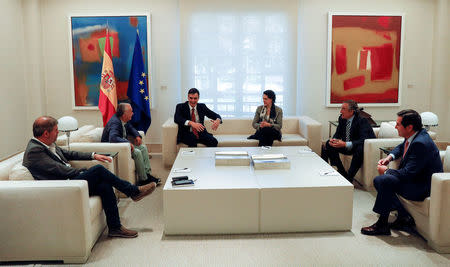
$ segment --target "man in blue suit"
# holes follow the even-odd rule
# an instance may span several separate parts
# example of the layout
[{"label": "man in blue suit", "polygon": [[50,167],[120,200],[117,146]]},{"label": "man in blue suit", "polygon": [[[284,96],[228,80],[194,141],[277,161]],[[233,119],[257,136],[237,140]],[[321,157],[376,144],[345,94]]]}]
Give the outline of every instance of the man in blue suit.
[{"label": "man in blue suit", "polygon": [[205,116],[213,120],[212,130],[216,130],[222,122],[220,115],[212,111],[203,103],[198,103],[199,97],[199,91],[195,88],[191,88],[188,92],[188,101],[177,104],[174,118],[174,122],[178,124],[178,128],[177,143],[183,143],[191,147],[197,147],[198,142],[210,147],[217,147],[218,141],[213,136],[213,135],[207,132],[204,125],[204,120]]},{"label": "man in blue suit", "polygon": [[[409,200],[416,201],[421,201],[430,196],[431,184],[431,177],[433,173],[443,172],[443,168],[438,149],[428,134],[426,130],[422,128],[421,116],[416,111],[408,109],[398,112],[396,128],[400,136],[405,138],[404,142],[395,148],[390,155],[378,162],[378,171],[380,175],[374,179],[374,185],[378,193],[376,199],[373,211],[380,215],[378,221],[373,225],[361,228],[361,233],[367,235],[391,235],[390,229],[394,229],[398,230],[407,227],[414,226],[414,221],[401,204],[397,196],[397,194]],[[387,165],[391,160],[401,158],[399,169],[388,169]],[[389,225],[388,221],[389,213],[393,210],[397,210],[398,214],[397,219]]]},{"label": "man in blue suit", "polygon": [[134,160],[136,169],[138,176],[138,185],[143,185],[154,182],[158,185],[161,183],[161,180],[151,175],[151,169],[148,151],[145,145],[142,144],[142,138],[138,131],[129,122],[133,115],[133,111],[131,105],[127,103],[120,103],[117,108],[116,114],[113,115],[104,128],[102,135],[101,142],[120,143],[125,142],[130,143],[132,156]]}]

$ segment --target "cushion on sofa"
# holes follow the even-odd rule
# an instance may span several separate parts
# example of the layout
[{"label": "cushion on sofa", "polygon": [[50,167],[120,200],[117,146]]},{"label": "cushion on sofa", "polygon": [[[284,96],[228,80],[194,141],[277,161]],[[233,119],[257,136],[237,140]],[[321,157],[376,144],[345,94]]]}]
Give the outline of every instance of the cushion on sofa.
[{"label": "cushion on sofa", "polygon": [[21,163],[23,159],[24,152],[22,152],[18,154],[2,161],[0,163],[0,181],[3,180],[9,180],[9,174],[10,170],[13,166],[19,162]]},{"label": "cushion on sofa", "polygon": [[378,135],[378,138],[399,138],[398,132],[395,128],[396,122],[392,121],[388,122],[383,122],[381,123]]},{"label": "cushion on sofa", "polygon": [[307,146],[308,142],[306,138],[303,137],[298,134],[287,133],[283,133],[282,136],[282,142],[276,141],[274,142],[274,146]]},{"label": "cushion on sofa", "polygon": [[430,197],[428,197],[423,201],[416,201],[408,200],[400,196],[399,197],[403,203],[407,205],[408,207],[421,214],[425,216],[429,216],[430,202]]},{"label": "cushion on sofa", "polygon": [[445,152],[444,152],[445,154],[443,156],[443,168],[444,172],[450,172],[450,146],[447,146],[447,148]]},{"label": "cushion on sofa", "polygon": [[227,135],[215,135],[216,139],[217,139],[219,144],[217,145],[220,147],[234,147],[234,146],[238,147],[253,146],[257,146],[258,142],[257,140],[252,139],[248,139],[246,138],[250,135],[229,134],[225,134]]},{"label": "cushion on sofa", "polygon": [[[86,133],[95,128],[95,126],[93,125],[84,125],[77,130],[70,133],[70,142],[78,142],[78,139]],[[67,138],[66,134],[62,133],[64,134],[59,135],[55,143],[59,146],[62,146],[67,145]]]},{"label": "cushion on sofa", "polygon": [[77,138],[76,142],[101,142],[101,137],[103,132],[103,128],[102,127],[98,127],[96,128],[91,130]]},{"label": "cushion on sofa", "polygon": [[22,161],[21,161],[17,163],[10,169],[9,174],[9,180],[34,180],[33,176],[32,175],[27,168],[22,165]]}]

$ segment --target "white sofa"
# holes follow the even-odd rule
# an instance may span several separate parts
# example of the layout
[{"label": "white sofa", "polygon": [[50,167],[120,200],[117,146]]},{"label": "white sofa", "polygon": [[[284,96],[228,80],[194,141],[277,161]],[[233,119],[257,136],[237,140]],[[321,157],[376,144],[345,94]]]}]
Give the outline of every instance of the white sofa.
[{"label": "white sofa", "polygon": [[[363,164],[360,169],[355,176],[354,179],[358,181],[366,190],[371,191],[375,191],[373,184],[373,180],[378,174],[377,168],[377,164],[381,157],[386,157],[387,155],[381,153],[380,147],[394,147],[403,142],[404,138],[399,137],[397,132],[392,125],[392,130],[379,129],[381,127],[374,128],[374,132],[377,138],[371,139],[366,139],[364,143],[364,155]],[[352,157],[351,155],[341,155],[341,159],[345,168],[348,169],[350,165]],[[429,132],[431,138],[434,140],[436,139],[436,133],[432,132]],[[391,133],[387,134],[388,131],[391,131]]]},{"label": "white sofa", "polygon": [[399,197],[400,200],[407,211],[411,214],[415,221],[416,225],[416,229],[427,241],[430,247],[431,247],[440,253],[450,253],[450,146],[448,146],[445,153],[441,153],[444,169],[444,173],[436,173],[432,175],[431,189],[431,193],[429,197],[423,201],[412,201]]},{"label": "white sofa", "polygon": [[[93,125],[84,125],[77,130],[71,133],[70,140],[70,149],[85,152],[91,151],[100,152],[118,152],[117,165],[117,175],[121,178],[128,181],[133,184],[136,184],[137,179],[135,169],[135,164],[131,154],[131,148],[129,143],[102,143],[101,138],[103,130],[103,127],[96,127]],[[67,146],[67,139],[66,135],[59,135],[56,144],[60,146]],[[140,131],[141,136],[145,136],[144,132]]]},{"label": "white sofa", "polygon": [[[0,209],[3,214],[0,218],[0,262],[7,261],[36,261],[61,260],[65,263],[84,263],[88,258],[94,245],[106,226],[106,219],[102,207],[100,197],[96,196],[89,197],[87,181],[60,180],[54,181],[35,181],[26,168],[22,166],[23,152],[0,163]],[[114,168],[113,163],[103,163],[96,161],[70,161],[74,167],[89,167],[100,163],[113,172]]]},{"label": "white sofa", "polygon": [[[321,144],[321,134],[322,124],[306,116],[286,116],[283,118],[282,133],[282,142],[278,141],[274,142],[273,146],[299,146],[306,145],[310,147],[315,153],[320,154]],[[234,147],[255,146],[259,145],[257,140],[248,140],[247,137],[256,132],[252,125],[252,118],[225,118],[222,123],[216,131],[211,130],[211,121],[205,120],[205,128],[217,138],[219,147]],[[180,143],[177,146],[177,140],[178,126],[171,116],[162,126],[162,152],[164,165],[168,166],[172,165],[178,152],[179,148],[186,145]],[[204,145],[199,144],[199,147]]]}]

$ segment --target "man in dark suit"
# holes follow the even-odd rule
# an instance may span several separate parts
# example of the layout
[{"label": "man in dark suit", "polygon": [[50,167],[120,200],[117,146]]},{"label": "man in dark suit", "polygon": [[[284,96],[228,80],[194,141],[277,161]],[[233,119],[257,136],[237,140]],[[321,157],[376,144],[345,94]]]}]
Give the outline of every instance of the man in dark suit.
[{"label": "man in dark suit", "polygon": [[133,199],[134,201],[138,201],[150,194],[155,190],[157,184],[153,183],[137,187],[117,177],[101,165],[97,165],[87,169],[80,169],[74,168],[67,162],[70,160],[92,160],[107,161],[111,162],[111,158],[100,154],[92,153],[70,151],[62,149],[54,144],[58,135],[57,119],[47,116],[37,118],[33,125],[33,133],[34,137],[29,142],[25,151],[23,159],[23,164],[31,173],[36,180],[86,180],[88,184],[89,194],[100,196],[105,213],[109,230],[109,236],[114,237],[124,237],[128,238],[137,237],[138,233],[134,230],[130,230],[121,225],[115,195],[112,187],[117,189]]},{"label": "man in dark suit", "polygon": [[174,122],[178,124],[178,128],[177,143],[183,143],[191,147],[196,147],[199,142],[209,147],[216,147],[218,143],[216,139],[213,135],[207,132],[204,125],[204,120],[205,116],[213,120],[212,130],[216,130],[222,122],[220,115],[212,111],[203,103],[198,103],[199,97],[199,91],[195,88],[191,88],[188,92],[188,102],[177,104],[174,118]]},{"label": "man in dark suit", "polygon": [[[422,128],[421,116],[415,110],[403,110],[398,113],[396,128],[400,136],[405,138],[404,142],[395,148],[390,155],[378,162],[378,171],[380,175],[374,179],[374,185],[378,193],[376,199],[373,211],[380,215],[378,221],[373,225],[361,228],[361,233],[367,235],[391,235],[390,229],[403,229],[406,227],[414,226],[414,221],[401,204],[397,196],[397,194],[409,200],[416,201],[422,201],[430,195],[431,185],[431,177],[433,173],[443,172],[443,168],[438,149],[428,134],[426,130]],[[401,159],[399,169],[396,170],[387,168],[388,163],[395,159]],[[398,214],[397,218],[392,224],[388,224],[388,218],[391,211],[397,210]]]},{"label": "man in dark suit", "polygon": [[132,156],[134,160],[136,169],[138,176],[138,185],[144,185],[153,182],[157,184],[161,184],[161,179],[154,177],[151,173],[151,169],[148,151],[146,146],[142,142],[142,138],[138,131],[131,125],[130,121],[133,115],[133,111],[131,105],[127,103],[120,103],[117,108],[116,114],[112,116],[104,128],[102,135],[101,142],[120,143],[130,143]]},{"label": "man in dark suit", "polygon": [[[345,100],[342,105],[340,112],[339,123],[335,133],[331,139],[327,141],[325,145],[322,149],[322,158],[326,161],[330,160],[330,164],[337,167],[338,172],[345,177],[352,183],[353,179],[363,162],[364,152],[364,140],[370,138],[376,138],[372,128],[366,119],[359,116],[357,103],[352,100]],[[347,155],[353,155],[350,167],[347,172],[345,170],[339,156],[340,153]]]}]

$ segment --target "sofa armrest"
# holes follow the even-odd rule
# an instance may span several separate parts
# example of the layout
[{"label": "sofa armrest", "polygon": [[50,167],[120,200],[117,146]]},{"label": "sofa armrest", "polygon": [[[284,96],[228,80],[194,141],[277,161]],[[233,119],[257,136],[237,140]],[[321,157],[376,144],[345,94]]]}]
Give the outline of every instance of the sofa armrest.
[{"label": "sofa armrest", "polygon": [[448,172],[446,173],[436,173],[432,175],[431,189],[430,202],[430,236],[433,243],[439,247],[450,247],[450,212],[449,214],[450,206],[450,173]]},{"label": "sofa armrest", "polygon": [[375,138],[373,139],[366,139],[364,142],[364,153],[363,166],[362,181],[360,181],[367,190],[374,191],[373,183],[373,179],[378,175],[377,166],[378,162],[381,158],[380,157],[380,147],[389,147],[396,146],[404,140],[401,138]]},{"label": "sofa armrest", "polygon": [[300,116],[299,119],[299,132],[301,136],[308,140],[308,145],[312,150],[314,152],[319,155],[320,155],[321,151],[322,137],[321,132],[322,134],[322,124],[315,120],[307,116]]},{"label": "sofa armrest", "polygon": [[103,166],[111,172],[113,173],[115,172],[114,165],[114,161],[110,162],[103,162],[95,160],[74,160],[69,162],[74,168],[88,168],[88,169],[94,166],[99,164]]},{"label": "sofa armrest", "polygon": [[0,241],[0,261],[17,260],[43,260],[60,255],[66,258],[87,258],[90,253],[92,242],[89,203],[88,186],[86,181],[76,180],[60,180],[56,181],[0,181],[0,210],[6,211],[0,218]]},{"label": "sofa armrest", "polygon": [[162,151],[163,161],[165,166],[169,166],[172,165],[176,157],[177,151],[177,140],[178,126],[174,121],[173,117],[170,117],[162,126]]},{"label": "sofa armrest", "polygon": [[74,143],[69,146],[72,150],[84,152],[118,152],[117,159],[117,171],[116,175],[125,180],[133,184],[137,183],[136,182],[135,167],[134,161],[131,156],[131,147],[129,143]]}]

